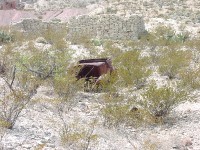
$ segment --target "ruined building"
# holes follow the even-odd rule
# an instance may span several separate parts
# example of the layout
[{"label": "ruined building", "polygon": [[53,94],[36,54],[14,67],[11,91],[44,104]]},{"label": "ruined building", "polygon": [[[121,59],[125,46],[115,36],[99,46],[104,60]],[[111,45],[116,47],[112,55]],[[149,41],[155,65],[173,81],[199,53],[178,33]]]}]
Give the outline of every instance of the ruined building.
[{"label": "ruined building", "polygon": [[18,0],[0,0],[0,9],[5,10],[14,9],[18,8],[17,7]]},{"label": "ruined building", "polygon": [[29,3],[28,4],[36,2],[38,0],[0,0],[0,10],[4,10],[17,9],[23,9],[25,3]]}]

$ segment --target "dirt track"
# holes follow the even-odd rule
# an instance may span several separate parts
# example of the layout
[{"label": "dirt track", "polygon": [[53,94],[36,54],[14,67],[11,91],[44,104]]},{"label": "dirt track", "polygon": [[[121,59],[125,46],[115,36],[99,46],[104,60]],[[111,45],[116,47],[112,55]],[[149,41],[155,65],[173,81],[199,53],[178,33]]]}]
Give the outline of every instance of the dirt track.
[{"label": "dirt track", "polygon": [[45,12],[41,15],[36,15],[36,12],[34,11],[30,11],[12,10],[0,10],[0,26],[4,26],[9,25],[15,22],[19,22],[19,21],[24,19],[27,18],[31,18],[35,19],[39,17],[44,21],[51,21],[53,19],[59,19],[63,22],[67,21],[70,18],[74,16],[80,15],[88,13],[88,10],[86,9],[63,9],[65,10],[55,11],[47,11]]}]

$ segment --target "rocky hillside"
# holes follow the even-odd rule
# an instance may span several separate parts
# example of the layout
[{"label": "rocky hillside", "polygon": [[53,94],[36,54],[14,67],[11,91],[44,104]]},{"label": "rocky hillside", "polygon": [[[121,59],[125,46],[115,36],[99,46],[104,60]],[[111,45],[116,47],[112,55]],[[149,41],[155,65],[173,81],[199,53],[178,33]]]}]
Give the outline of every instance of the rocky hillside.
[{"label": "rocky hillside", "polygon": [[[21,0],[24,6],[23,10],[0,10],[0,150],[200,150],[200,54],[200,0],[83,0]],[[93,77],[89,80],[79,80],[75,77],[80,68],[76,65],[79,60],[91,58],[110,58],[115,69],[112,73],[101,76],[97,83]]]}]

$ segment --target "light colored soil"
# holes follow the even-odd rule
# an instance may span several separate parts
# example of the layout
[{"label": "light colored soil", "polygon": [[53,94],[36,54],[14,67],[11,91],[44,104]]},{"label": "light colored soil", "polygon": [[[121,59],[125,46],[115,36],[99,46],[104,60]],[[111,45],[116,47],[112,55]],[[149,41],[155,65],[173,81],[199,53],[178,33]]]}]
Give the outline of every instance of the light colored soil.
[{"label": "light colored soil", "polygon": [[34,11],[29,11],[11,10],[0,10],[0,26],[6,26],[10,25],[15,22],[18,22],[26,18],[29,18],[36,19],[40,18],[44,21],[50,21],[55,19],[59,19],[63,22],[67,21],[70,18],[74,16],[86,14],[88,13],[88,10],[86,9],[80,9],[78,8],[70,9],[67,8],[59,11],[47,11],[40,14],[39,14]]}]

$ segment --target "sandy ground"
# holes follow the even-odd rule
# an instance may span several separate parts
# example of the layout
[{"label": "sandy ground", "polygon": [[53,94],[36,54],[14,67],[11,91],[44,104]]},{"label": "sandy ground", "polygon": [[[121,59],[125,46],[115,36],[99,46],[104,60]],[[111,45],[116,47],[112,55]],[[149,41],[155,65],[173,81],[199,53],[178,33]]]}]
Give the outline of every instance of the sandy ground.
[{"label": "sandy ground", "polygon": [[[145,146],[149,147],[151,146],[155,146],[157,150],[171,150],[175,149],[182,150],[200,150],[200,138],[199,134],[200,130],[200,102],[199,98],[196,102],[186,102],[179,105],[170,115],[166,123],[162,125],[135,128],[131,127],[126,127],[115,129],[109,129],[101,125],[102,118],[101,117],[101,94],[95,94],[80,92],[76,97],[74,102],[75,106],[71,111],[65,114],[65,120],[67,123],[76,121],[74,122],[85,128],[89,127],[88,123],[95,119],[99,118],[99,124],[95,125],[94,132],[98,136],[98,140],[95,143],[91,142],[91,150],[146,150]],[[54,106],[51,102],[52,95],[51,94],[51,89],[44,87],[39,87],[38,94],[34,97],[41,99],[37,103],[31,104],[28,108],[24,110],[23,115],[18,120],[13,130],[9,130],[3,139],[3,144],[6,149],[27,150],[29,149],[34,150],[39,145],[44,143],[44,150],[63,150],[68,148],[61,146],[60,139],[60,135],[63,124],[55,110]]]}]

